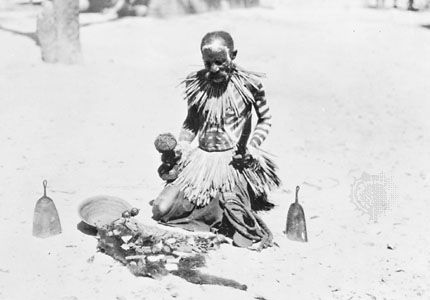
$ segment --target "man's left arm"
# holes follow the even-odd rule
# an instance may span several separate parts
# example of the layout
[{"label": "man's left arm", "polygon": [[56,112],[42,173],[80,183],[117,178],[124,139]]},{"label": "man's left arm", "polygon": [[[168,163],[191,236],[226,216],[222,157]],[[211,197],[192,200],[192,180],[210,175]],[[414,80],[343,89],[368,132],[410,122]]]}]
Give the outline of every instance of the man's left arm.
[{"label": "man's left arm", "polygon": [[249,144],[254,147],[259,147],[263,143],[267,136],[271,127],[272,123],[272,118],[268,104],[266,99],[264,87],[260,81],[255,87],[253,87],[251,91],[254,97],[255,103],[254,101],[254,106],[258,118],[257,123],[255,127]]}]

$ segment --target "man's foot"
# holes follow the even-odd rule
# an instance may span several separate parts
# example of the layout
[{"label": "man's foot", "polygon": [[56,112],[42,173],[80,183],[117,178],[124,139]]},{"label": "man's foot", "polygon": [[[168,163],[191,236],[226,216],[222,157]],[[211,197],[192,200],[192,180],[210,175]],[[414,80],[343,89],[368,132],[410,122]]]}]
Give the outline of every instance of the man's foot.
[{"label": "man's foot", "polygon": [[251,247],[253,245],[253,241],[245,237],[236,231],[233,236],[233,245],[238,247],[245,248]]}]

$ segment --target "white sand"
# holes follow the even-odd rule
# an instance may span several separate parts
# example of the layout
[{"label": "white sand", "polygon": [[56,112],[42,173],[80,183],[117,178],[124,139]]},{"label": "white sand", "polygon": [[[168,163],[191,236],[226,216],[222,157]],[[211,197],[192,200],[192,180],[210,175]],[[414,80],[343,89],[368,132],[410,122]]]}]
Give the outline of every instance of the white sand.
[{"label": "white sand", "polygon": [[[289,2],[277,10],[261,9],[239,10],[164,20],[130,18],[83,27],[81,33],[85,63],[80,66],[45,65],[40,60],[38,47],[27,37],[0,30],[0,224],[1,228],[0,273],[0,299],[254,299],[258,296],[271,299],[430,299],[430,225],[428,221],[430,176],[429,98],[430,94],[430,30],[419,25],[430,24],[430,14],[390,10],[370,10],[347,4],[313,6]],[[221,28],[232,32],[239,50],[238,63],[249,69],[267,73],[266,88],[274,119],[273,129],[264,147],[276,154],[285,188],[271,195],[277,209],[262,215],[272,229],[278,246],[259,253],[227,246],[209,256],[207,273],[234,279],[249,286],[247,293],[223,287],[194,285],[172,276],[159,280],[133,277],[128,270],[109,257],[96,252],[96,240],[75,229],[79,221],[76,211],[79,202],[90,196],[104,194],[120,196],[141,209],[140,221],[151,223],[149,202],[160,191],[162,184],[155,172],[160,158],[153,146],[153,139],[161,132],[178,132],[186,111],[178,83],[188,72],[200,67],[199,40],[205,32]],[[355,208],[350,199],[351,184],[364,171],[374,175],[384,171],[398,184],[398,204],[376,224]],[[64,234],[40,241],[31,235],[34,204],[42,194],[42,179],[48,179],[48,195],[57,203]],[[307,217],[309,244],[291,243],[283,234],[286,215],[296,184],[302,185],[301,198]],[[27,7],[22,12],[0,11],[0,25],[23,32],[35,31],[35,12]],[[82,22],[92,22],[97,16],[83,15]]]}]

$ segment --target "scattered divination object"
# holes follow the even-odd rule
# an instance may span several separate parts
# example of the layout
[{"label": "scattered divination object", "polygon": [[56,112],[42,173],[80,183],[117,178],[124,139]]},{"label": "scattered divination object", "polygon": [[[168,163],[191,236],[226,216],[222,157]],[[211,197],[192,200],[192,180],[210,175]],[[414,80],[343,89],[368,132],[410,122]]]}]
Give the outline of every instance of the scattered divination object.
[{"label": "scattered divination object", "polygon": [[210,251],[218,249],[220,245],[228,241],[222,236],[213,234],[209,236],[189,235],[185,233],[173,231],[155,226],[146,225],[138,222],[134,217],[139,214],[139,209],[133,207],[126,201],[116,197],[108,196],[97,196],[84,200],[80,205],[78,211],[83,222],[97,228],[98,251],[110,256],[124,265],[136,276],[159,278],[168,274],[175,275],[195,284],[206,284],[227,286],[246,291],[247,286],[234,280],[203,273],[198,269],[204,266],[206,261],[205,255]]},{"label": "scattered divination object", "polygon": [[166,275],[171,274],[182,278],[189,282],[196,284],[202,284],[219,285],[231,287],[242,290],[246,290],[247,286],[234,280],[203,273],[200,269],[206,265],[206,256],[210,251],[218,249],[220,245],[227,242],[222,236],[216,235],[207,236],[191,235],[162,228],[138,223],[131,215],[131,210],[127,217],[122,217],[105,227],[98,228],[98,250],[103,253],[110,256],[124,265],[136,276],[159,278]]},{"label": "scattered divination object", "polygon": [[287,236],[290,240],[304,242],[308,242],[307,235],[306,224],[304,211],[302,207],[298,202],[298,193],[301,187],[296,186],[295,202],[291,204],[288,211],[286,227],[286,232]]},{"label": "scattered divination object", "polygon": [[140,210],[137,208],[132,208],[130,211],[130,215],[133,217],[137,215],[138,215],[138,214]]},{"label": "scattered divination object", "polygon": [[129,218],[137,216],[140,210],[137,208],[133,207],[133,208],[123,211],[122,215],[121,216],[126,219]]},{"label": "scattered divination object", "polygon": [[40,238],[44,238],[56,235],[61,233],[62,231],[59,217],[58,212],[54,203],[53,200],[46,195],[47,182],[45,179],[43,182],[44,191],[44,195],[37,202],[34,210],[33,227],[33,236]]}]

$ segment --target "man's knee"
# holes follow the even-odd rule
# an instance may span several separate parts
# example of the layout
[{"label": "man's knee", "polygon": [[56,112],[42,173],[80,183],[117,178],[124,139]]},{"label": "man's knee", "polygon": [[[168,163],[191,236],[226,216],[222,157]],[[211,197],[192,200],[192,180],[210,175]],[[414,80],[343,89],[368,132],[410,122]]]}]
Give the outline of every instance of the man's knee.
[{"label": "man's knee", "polygon": [[171,185],[167,185],[160,194],[154,201],[152,209],[153,217],[153,219],[158,221],[170,211],[179,193],[179,189],[176,187]]},{"label": "man's knee", "polygon": [[153,214],[152,218],[157,221],[158,221],[164,216],[167,214],[170,208],[165,198],[157,198],[153,205],[152,210],[152,214]]}]

